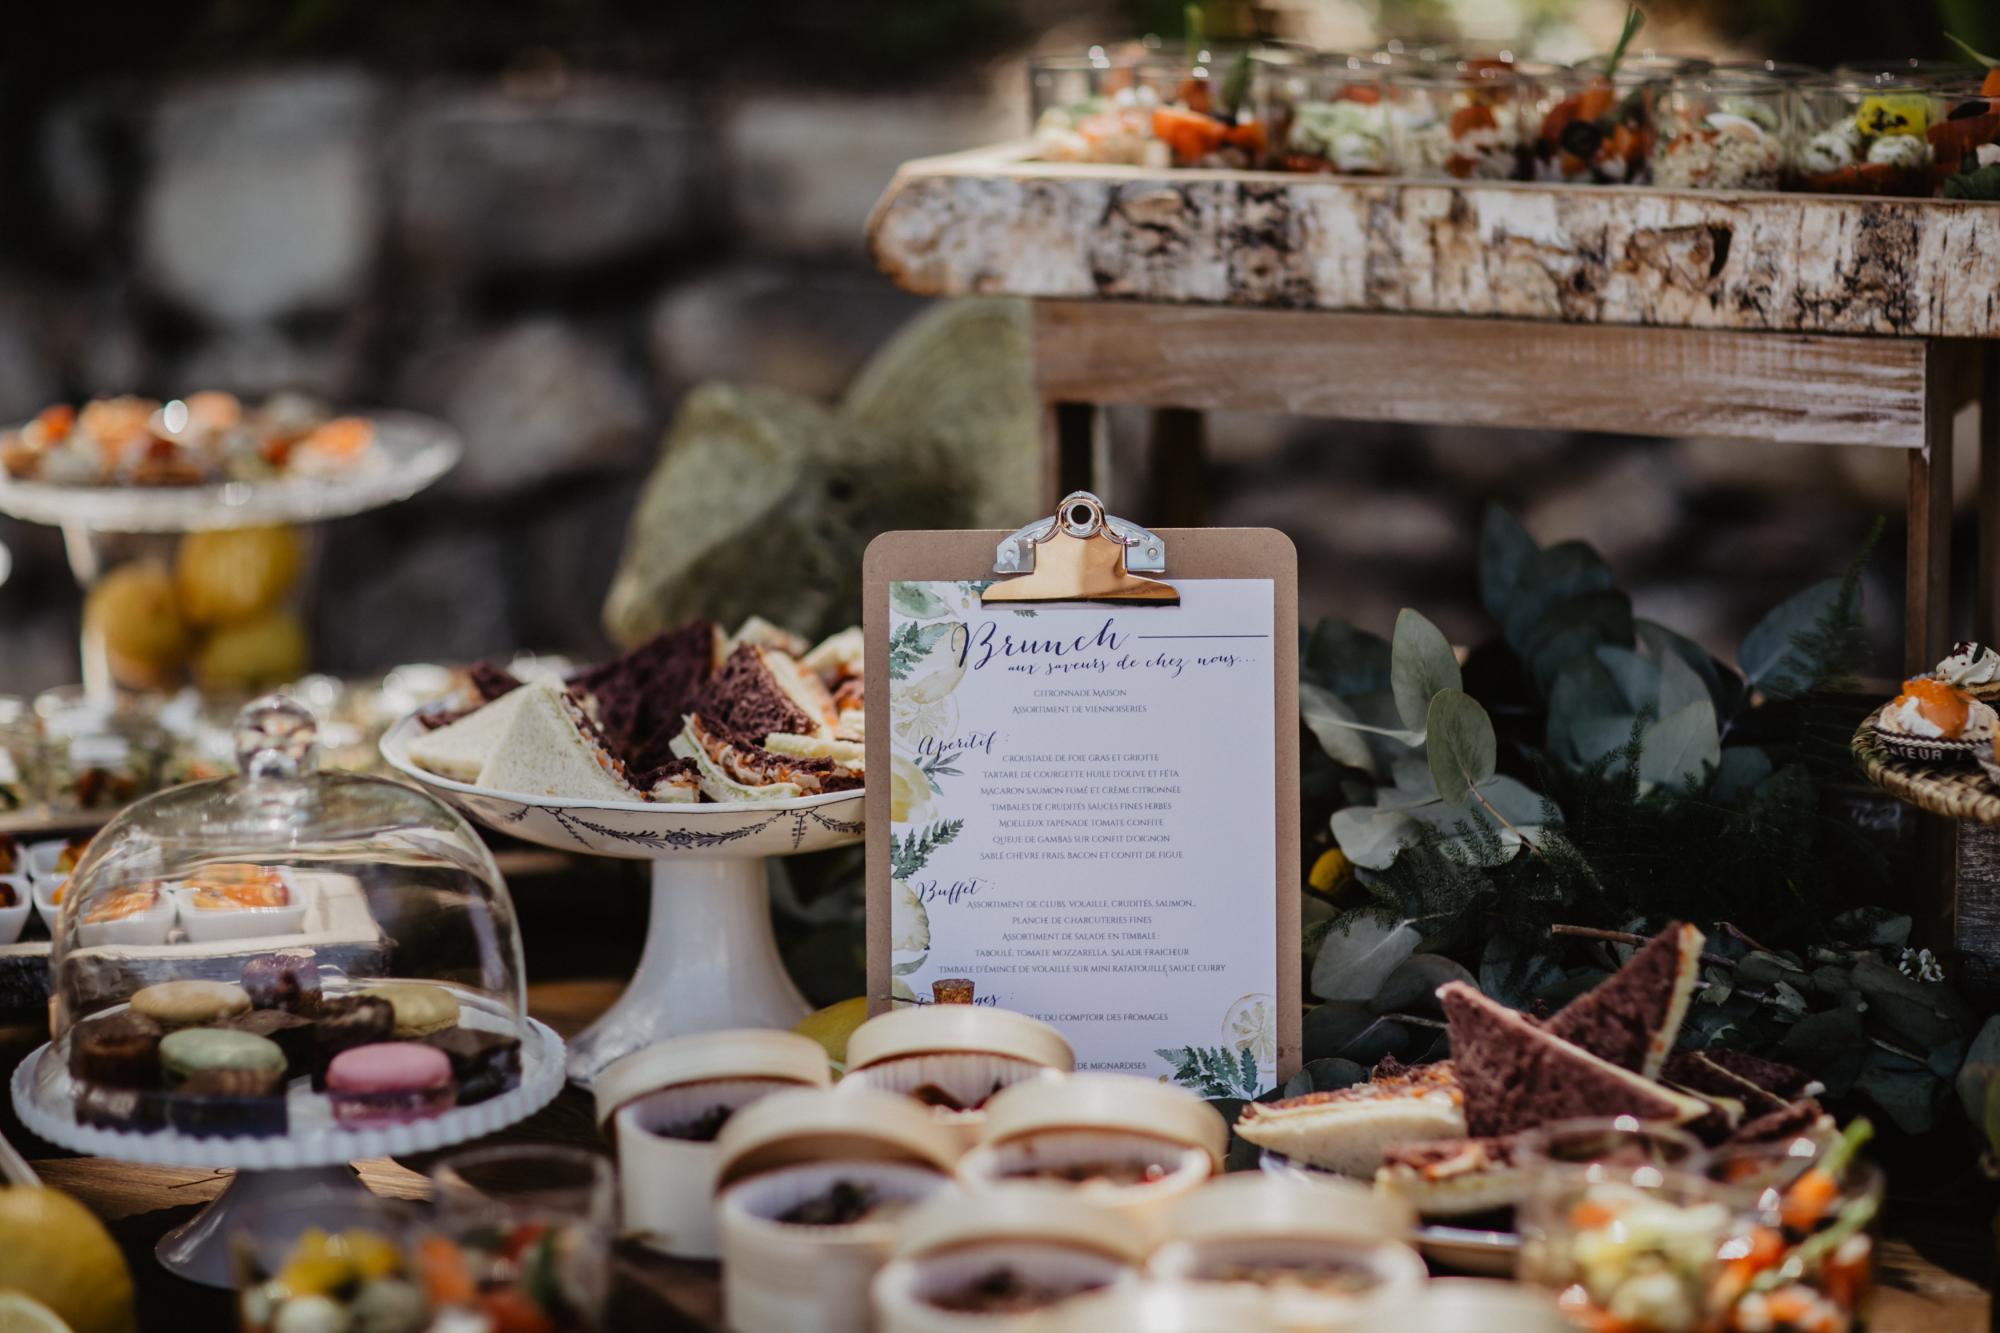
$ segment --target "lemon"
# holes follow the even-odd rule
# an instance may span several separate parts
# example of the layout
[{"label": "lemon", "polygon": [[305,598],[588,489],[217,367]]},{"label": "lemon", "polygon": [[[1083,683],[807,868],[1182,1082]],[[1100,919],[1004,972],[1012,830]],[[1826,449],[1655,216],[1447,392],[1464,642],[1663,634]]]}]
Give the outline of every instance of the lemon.
[{"label": "lemon", "polygon": [[309,646],[303,627],[289,610],[277,610],[250,622],[216,629],[196,653],[193,665],[197,681],[206,688],[229,687],[257,688],[284,684],[305,673],[309,658]]},{"label": "lemon", "polygon": [[932,794],[929,777],[910,759],[892,755],[890,761],[890,810],[892,823],[908,823],[927,808]]},{"label": "lemon", "polygon": [[0,1291],[0,1333],[72,1333],[69,1326],[45,1305],[17,1291]]},{"label": "lemon", "polygon": [[868,1018],[868,1002],[866,996],[856,996],[811,1013],[794,1026],[793,1031],[817,1041],[826,1051],[830,1060],[837,1065],[845,1066],[849,1036]]},{"label": "lemon", "polygon": [[275,606],[296,582],[303,563],[303,545],[297,532],[283,526],[195,532],[180,540],[173,572],[181,608],[188,621],[197,625],[235,624],[251,619]]},{"label": "lemon", "polygon": [[139,689],[169,685],[188,653],[188,635],[178,606],[171,577],[161,564],[144,561],[122,565],[106,573],[91,589],[85,601],[85,627],[90,633],[101,636],[112,671],[119,683]]},{"label": "lemon", "polygon": [[1322,895],[1333,896],[1352,878],[1354,872],[1351,864],[1338,847],[1329,849],[1318,857],[1309,872],[1308,883],[1312,890]]},{"label": "lemon", "polygon": [[[121,1252],[103,1225],[81,1202],[56,1190],[36,1187],[0,1188],[0,1287],[41,1303],[75,1333],[129,1333],[135,1327],[132,1281]],[[39,1327],[23,1322],[22,1329]]]}]

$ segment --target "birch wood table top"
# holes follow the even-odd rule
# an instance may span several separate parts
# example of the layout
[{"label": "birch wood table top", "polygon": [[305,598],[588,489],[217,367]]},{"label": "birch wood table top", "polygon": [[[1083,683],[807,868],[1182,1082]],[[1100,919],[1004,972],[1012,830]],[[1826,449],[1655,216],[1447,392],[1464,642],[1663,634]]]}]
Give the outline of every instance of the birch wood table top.
[{"label": "birch wood table top", "polygon": [[991,295],[1507,318],[1572,323],[1930,338],[2000,338],[2000,204],[1815,195],[1384,179],[1059,164],[1031,161],[1032,145],[1019,143],[910,162],[898,172],[868,223],[871,250],[880,268],[906,290],[925,295]]}]

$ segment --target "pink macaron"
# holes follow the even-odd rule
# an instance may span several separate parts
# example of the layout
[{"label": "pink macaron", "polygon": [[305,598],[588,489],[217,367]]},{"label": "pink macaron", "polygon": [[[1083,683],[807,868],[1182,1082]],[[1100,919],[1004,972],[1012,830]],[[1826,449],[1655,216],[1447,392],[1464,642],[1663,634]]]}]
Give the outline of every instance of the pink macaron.
[{"label": "pink macaron", "polygon": [[336,1122],[345,1128],[358,1128],[399,1124],[440,1114],[454,1106],[455,1094],[449,1057],[435,1047],[415,1042],[391,1042],[362,1045],[340,1052],[327,1067],[326,1086]]}]

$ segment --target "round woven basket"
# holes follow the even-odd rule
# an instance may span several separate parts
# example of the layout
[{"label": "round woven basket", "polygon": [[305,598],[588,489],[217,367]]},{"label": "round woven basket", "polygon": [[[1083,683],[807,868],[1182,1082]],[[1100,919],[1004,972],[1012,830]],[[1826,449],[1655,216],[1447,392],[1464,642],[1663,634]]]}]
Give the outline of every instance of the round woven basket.
[{"label": "round woven basket", "polygon": [[1956,819],[2000,825],[2000,775],[1990,779],[1982,769],[1993,761],[1985,757],[1977,768],[1958,756],[1942,764],[1904,758],[1890,751],[1876,726],[1876,713],[1872,713],[1858,727],[1850,746],[1866,778],[1891,794],[1929,812]]}]

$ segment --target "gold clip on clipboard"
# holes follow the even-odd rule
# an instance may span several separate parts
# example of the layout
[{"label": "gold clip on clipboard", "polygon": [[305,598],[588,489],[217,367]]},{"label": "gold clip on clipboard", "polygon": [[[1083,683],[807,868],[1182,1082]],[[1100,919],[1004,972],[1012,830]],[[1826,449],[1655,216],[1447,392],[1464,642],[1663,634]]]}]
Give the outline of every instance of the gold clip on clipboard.
[{"label": "gold clip on clipboard", "polygon": [[993,572],[1019,576],[989,585],[981,595],[984,603],[1100,602],[1179,606],[1180,594],[1169,584],[1134,573],[1135,568],[1163,571],[1166,545],[1157,535],[1105,512],[1102,502],[1091,492],[1077,491],[1066,496],[1053,517],[1023,527],[999,542]]}]

